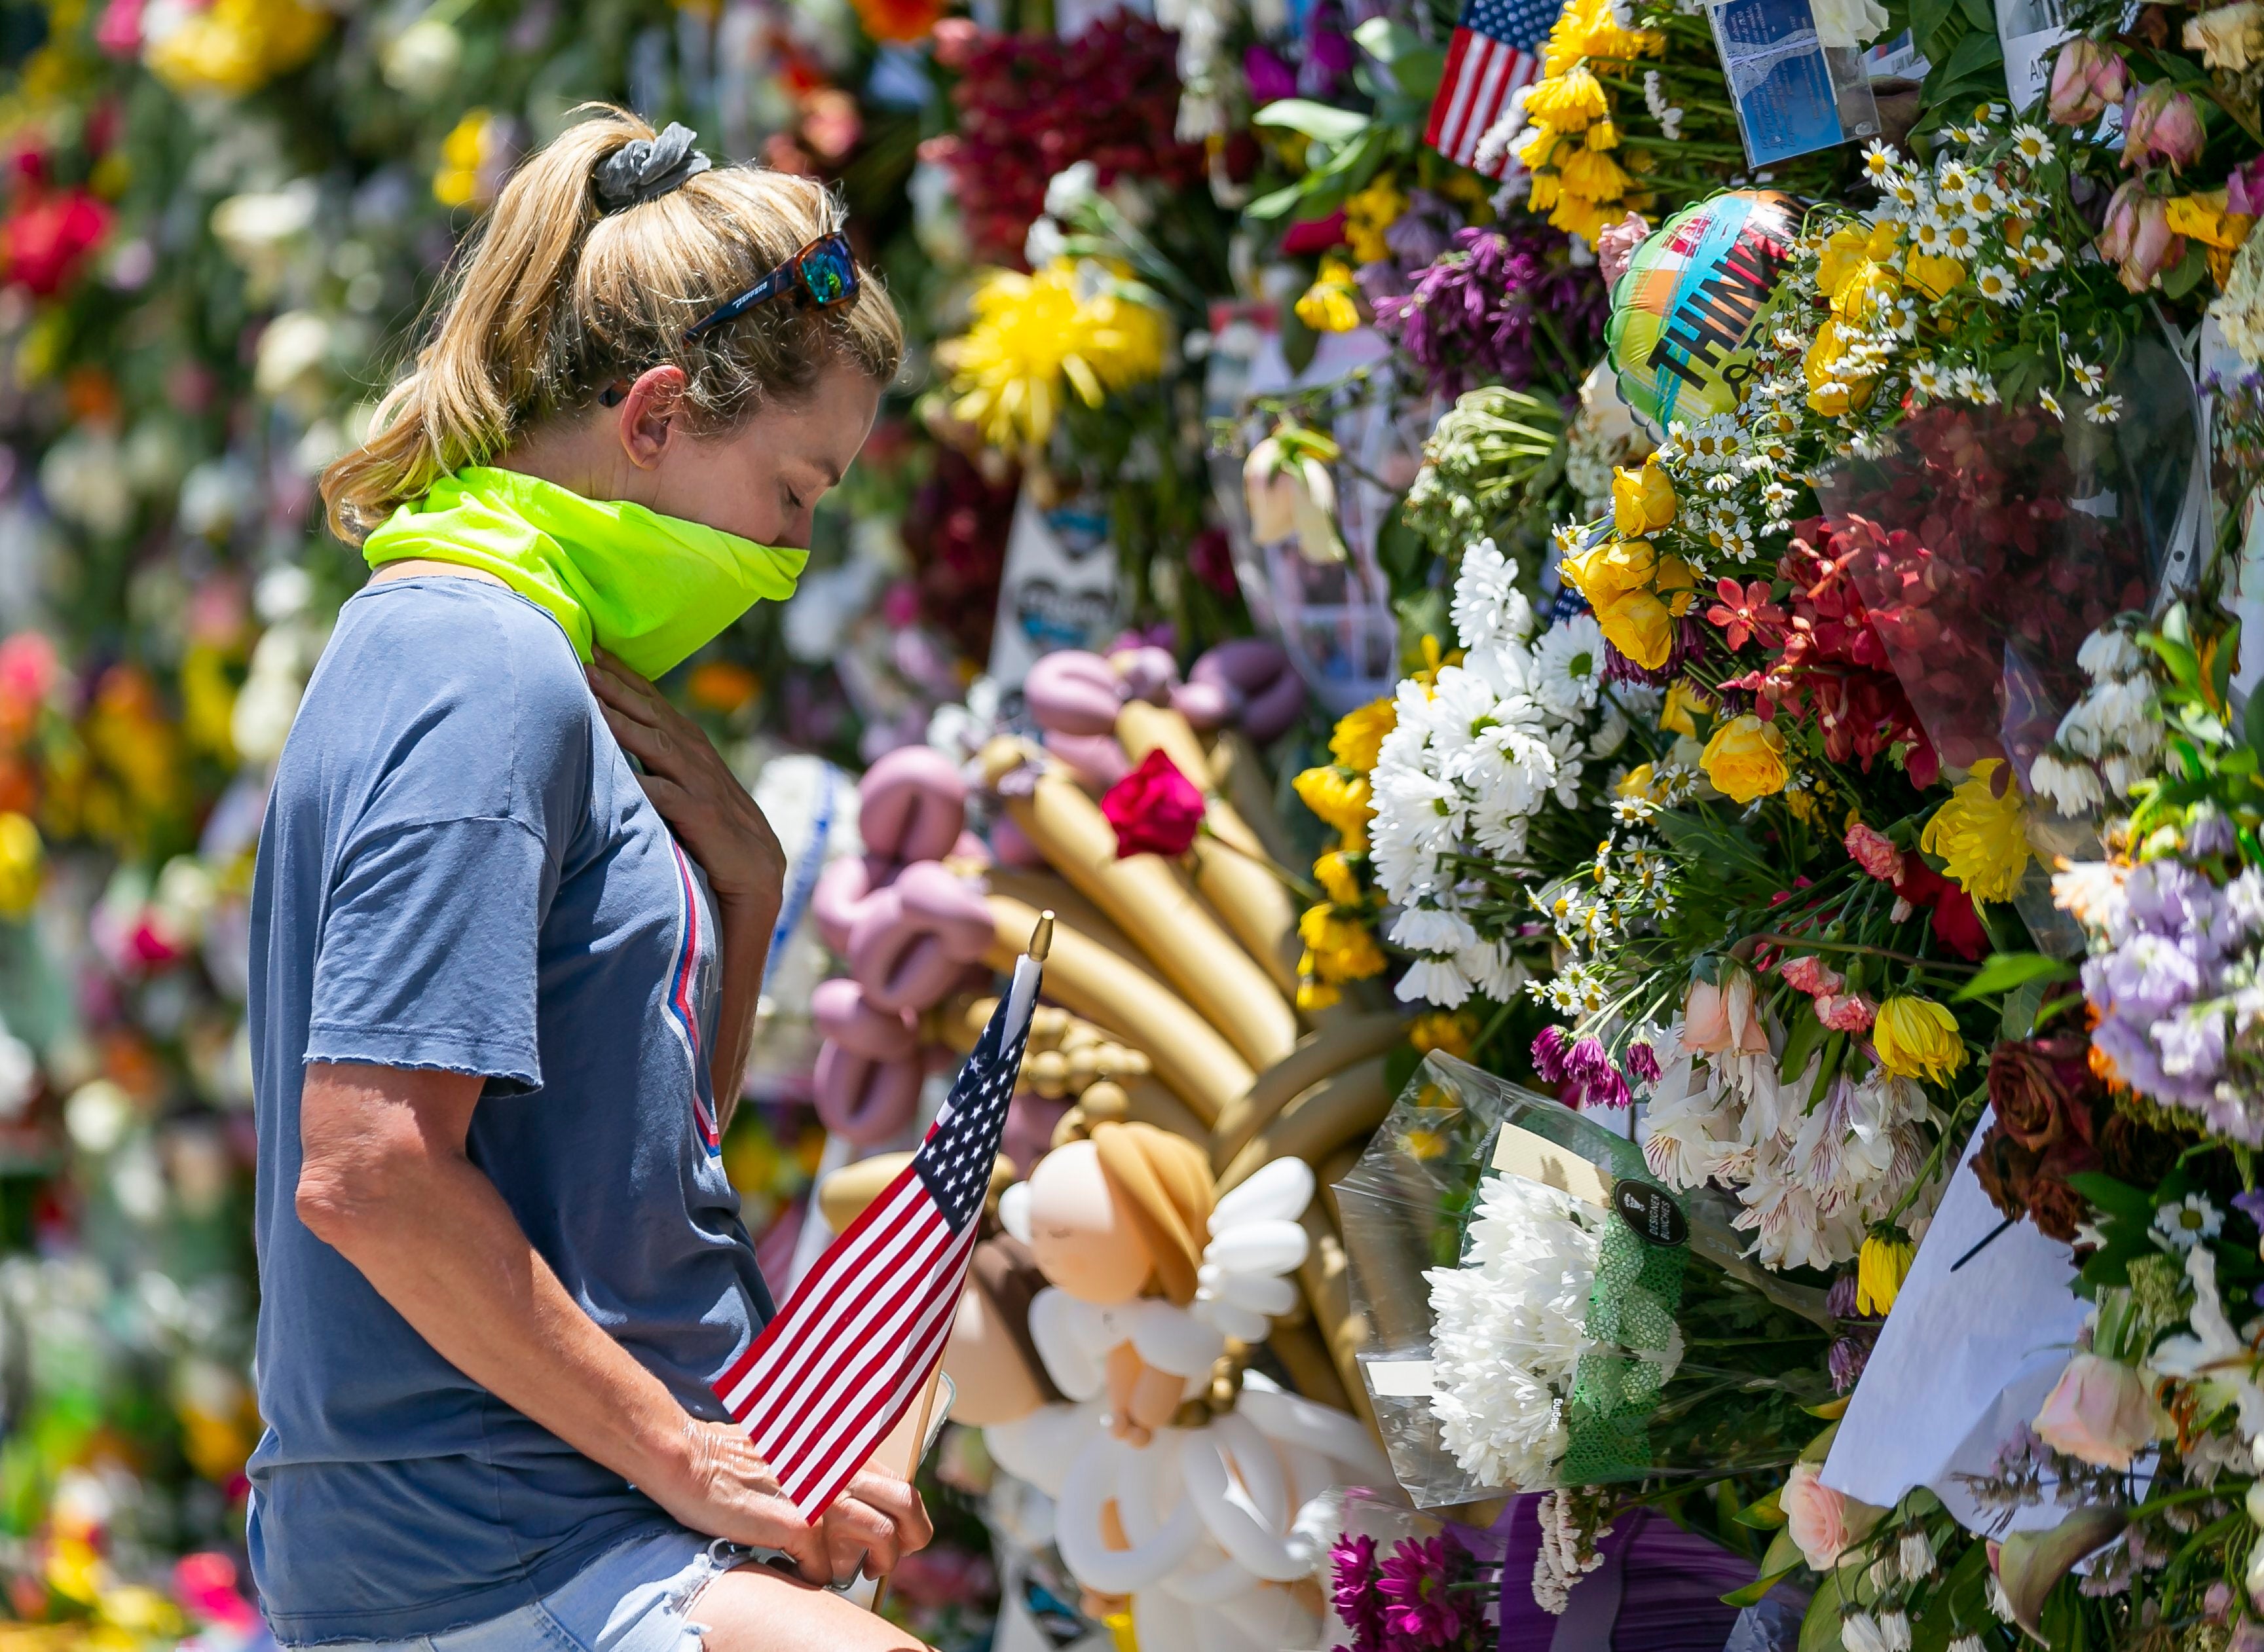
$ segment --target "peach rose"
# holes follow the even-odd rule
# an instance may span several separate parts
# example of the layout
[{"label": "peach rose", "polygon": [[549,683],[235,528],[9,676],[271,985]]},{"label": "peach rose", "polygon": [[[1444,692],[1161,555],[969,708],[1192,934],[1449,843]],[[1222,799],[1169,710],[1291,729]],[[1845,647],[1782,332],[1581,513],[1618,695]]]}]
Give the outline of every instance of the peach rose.
[{"label": "peach rose", "polygon": [[2137,1453],[2166,1430],[2166,1421],[2155,1403],[2142,1373],[2131,1366],[2081,1351],[2074,1354],[2032,1424],[2037,1434],[2054,1449],[2093,1465],[2121,1470],[2129,1469]]},{"label": "peach rose", "polygon": [[1869,1533],[1884,1511],[1851,1498],[1822,1482],[1818,1464],[1804,1461],[1794,1464],[1780,1497],[1780,1506],[1786,1516],[1788,1532],[1810,1567],[1819,1572],[1830,1572],[1847,1548]]}]

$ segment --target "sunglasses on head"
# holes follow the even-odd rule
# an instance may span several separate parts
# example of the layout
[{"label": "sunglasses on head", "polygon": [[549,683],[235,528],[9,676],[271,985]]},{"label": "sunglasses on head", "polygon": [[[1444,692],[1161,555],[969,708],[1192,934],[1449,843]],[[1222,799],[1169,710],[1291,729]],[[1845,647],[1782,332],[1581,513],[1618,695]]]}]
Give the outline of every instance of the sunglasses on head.
[{"label": "sunglasses on head", "polygon": [[773,298],[789,295],[797,308],[831,308],[855,297],[860,282],[846,235],[837,231],[814,240],[749,287],[686,330],[687,342],[730,322]]},{"label": "sunglasses on head", "polygon": [[[846,235],[837,231],[814,240],[749,287],[687,329],[684,336],[687,343],[718,327],[725,325],[773,298],[789,296],[796,308],[823,309],[834,308],[855,297],[861,285]],[[610,409],[628,395],[628,380],[617,380],[600,392],[599,402]]]}]

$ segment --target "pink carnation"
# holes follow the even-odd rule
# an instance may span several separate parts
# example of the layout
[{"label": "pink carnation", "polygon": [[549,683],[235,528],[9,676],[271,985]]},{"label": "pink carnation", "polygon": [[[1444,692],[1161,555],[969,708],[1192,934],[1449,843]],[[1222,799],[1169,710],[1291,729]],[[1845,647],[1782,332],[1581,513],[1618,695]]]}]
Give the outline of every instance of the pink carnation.
[{"label": "pink carnation", "polygon": [[1848,852],[1868,874],[1879,880],[1893,883],[1901,880],[1905,871],[1903,854],[1884,834],[1859,821],[1849,827],[1844,841]]},{"label": "pink carnation", "polygon": [[1782,978],[1798,990],[1814,997],[1824,997],[1837,992],[1844,983],[1844,978],[1814,955],[1803,955],[1787,960],[1779,969]]},{"label": "pink carnation", "polygon": [[1828,994],[1817,997],[1815,1006],[1818,1018],[1827,1029],[1860,1035],[1869,1031],[1876,1018],[1876,1005],[1861,992],[1841,996]]}]

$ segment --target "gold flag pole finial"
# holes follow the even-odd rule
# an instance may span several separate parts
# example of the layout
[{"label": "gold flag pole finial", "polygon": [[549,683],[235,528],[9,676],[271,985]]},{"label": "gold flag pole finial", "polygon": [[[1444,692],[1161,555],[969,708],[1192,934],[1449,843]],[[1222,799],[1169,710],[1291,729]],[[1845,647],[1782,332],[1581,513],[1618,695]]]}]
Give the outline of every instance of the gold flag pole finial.
[{"label": "gold flag pole finial", "polygon": [[1041,914],[1027,951],[1032,960],[1040,963],[1045,962],[1049,955],[1053,937],[1056,914],[1050,909],[1044,909]]}]

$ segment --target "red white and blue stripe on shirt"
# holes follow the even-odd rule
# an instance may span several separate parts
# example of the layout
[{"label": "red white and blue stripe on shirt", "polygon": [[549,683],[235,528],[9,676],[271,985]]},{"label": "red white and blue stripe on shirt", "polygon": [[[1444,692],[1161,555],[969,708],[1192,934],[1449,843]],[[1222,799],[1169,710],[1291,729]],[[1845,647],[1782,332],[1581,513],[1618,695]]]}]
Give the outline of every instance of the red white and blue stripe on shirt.
[{"label": "red white and blue stripe on shirt", "polygon": [[720,1156],[722,1145],[709,1072],[704,1055],[696,989],[703,931],[703,906],[691,866],[681,847],[671,838],[669,843],[678,872],[680,907],[678,952],[669,981],[666,1014],[690,1064],[694,1123],[710,1157]]}]

